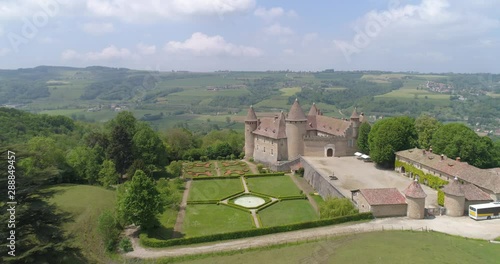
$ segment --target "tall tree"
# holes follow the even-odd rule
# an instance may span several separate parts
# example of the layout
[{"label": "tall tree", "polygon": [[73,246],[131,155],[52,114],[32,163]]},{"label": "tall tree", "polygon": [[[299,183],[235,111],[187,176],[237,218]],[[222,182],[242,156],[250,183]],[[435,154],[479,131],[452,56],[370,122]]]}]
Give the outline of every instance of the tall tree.
[{"label": "tall tree", "polygon": [[110,160],[104,160],[104,161],[101,165],[100,169],[98,173],[99,178],[99,182],[106,188],[112,185],[118,184],[119,180],[119,176],[117,172],[116,173],[115,164]]},{"label": "tall tree", "polygon": [[363,122],[360,126],[357,141],[357,145],[360,151],[363,153],[369,154],[370,150],[369,147],[368,136],[370,132],[371,128],[370,124],[366,122]]},{"label": "tall tree", "polygon": [[110,143],[107,150],[108,156],[115,164],[117,172],[123,174],[130,166],[133,162],[134,158],[133,151],[132,136],[128,133],[126,128],[122,126],[114,126],[111,134],[111,138]]},{"label": "tall tree", "polygon": [[163,168],[168,162],[167,157],[167,153],[166,148],[163,142],[159,137],[157,133],[148,125],[143,123],[139,125],[139,127],[137,131],[133,137],[134,153],[134,157],[137,159],[141,159],[146,165],[153,165],[158,168]]},{"label": "tall tree", "polygon": [[80,181],[84,181],[90,184],[95,184],[98,179],[98,173],[100,169],[100,163],[101,163],[99,155],[96,150],[83,146],[79,146],[70,151],[67,156],[67,160],[68,164],[72,167],[74,172],[78,177]]},{"label": "tall tree", "polygon": [[418,137],[418,146],[423,149],[427,149],[431,146],[431,142],[433,134],[440,128],[442,124],[435,118],[430,116],[426,114],[421,114],[415,121],[415,129],[417,133]]},{"label": "tall tree", "polygon": [[464,124],[456,123],[452,123],[441,126],[433,135],[432,144],[432,148],[435,153],[444,154],[452,158],[460,157],[462,161],[465,161],[477,167],[484,168],[494,167],[496,165],[495,150],[493,142],[488,137],[480,137],[471,129]]},{"label": "tall tree", "polygon": [[119,191],[118,200],[118,211],[120,215],[126,223],[132,223],[142,227],[140,228],[148,229],[154,227],[157,220],[156,216],[163,211],[163,200],[158,191],[155,182],[150,178],[141,170],[137,170],[131,181],[127,182]]},{"label": "tall tree", "polygon": [[417,140],[417,135],[414,126],[414,121],[411,117],[404,116],[397,117],[385,118],[375,123],[369,134],[369,142],[370,156],[372,160],[384,166],[390,166],[394,164],[395,156],[394,152],[415,147]]},{"label": "tall tree", "polygon": [[183,158],[184,152],[189,149],[198,147],[199,143],[197,139],[189,130],[182,128],[175,128],[167,131],[166,138],[165,136],[165,141],[167,145],[168,152],[171,157],[171,160],[179,160]]}]

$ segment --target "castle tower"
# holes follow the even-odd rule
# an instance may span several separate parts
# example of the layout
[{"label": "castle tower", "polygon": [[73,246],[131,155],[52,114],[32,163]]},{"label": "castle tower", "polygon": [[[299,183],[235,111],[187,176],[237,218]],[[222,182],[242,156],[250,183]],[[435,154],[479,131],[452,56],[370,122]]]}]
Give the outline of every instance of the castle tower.
[{"label": "castle tower", "polygon": [[418,219],[423,219],[425,215],[425,199],[427,195],[423,190],[417,179],[410,184],[403,192],[406,198],[406,201],[408,205],[407,212],[407,216],[411,218]]},{"label": "castle tower", "polygon": [[308,114],[308,116],[313,116],[320,115],[320,111],[319,110],[316,106],[315,103],[313,103],[310,110]]},{"label": "castle tower", "polygon": [[245,119],[245,158],[248,159],[253,158],[254,150],[254,136],[252,132],[256,129],[258,125],[258,120],[252,105],[248,110],[247,115]]},{"label": "castle tower", "polygon": [[303,138],[306,133],[306,127],[307,119],[297,99],[296,99],[291,108],[286,119],[286,129],[288,152],[288,160],[293,159],[300,155],[304,155],[304,143]]},{"label": "castle tower", "polygon": [[360,117],[357,111],[357,108],[355,107],[351,116],[350,119],[353,123],[353,137],[356,138],[357,138],[360,124]]},{"label": "castle tower", "polygon": [[465,194],[460,183],[459,183],[457,177],[451,182],[445,186],[444,185],[443,191],[445,194],[445,199],[444,204],[446,208],[446,214],[450,216],[463,216],[464,214]]}]

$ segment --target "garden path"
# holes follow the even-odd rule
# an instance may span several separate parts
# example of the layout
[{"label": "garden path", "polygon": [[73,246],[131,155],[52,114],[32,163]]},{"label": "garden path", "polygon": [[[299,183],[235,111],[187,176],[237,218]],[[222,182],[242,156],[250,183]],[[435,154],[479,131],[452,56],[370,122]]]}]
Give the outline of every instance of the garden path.
[{"label": "garden path", "polygon": [[217,176],[222,176],[219,165],[217,161],[214,161],[215,169],[216,167]]},{"label": "garden path", "polygon": [[256,228],[260,228],[260,226],[261,228],[260,223],[258,219],[256,209],[252,209],[250,210],[255,224]]},{"label": "garden path", "polygon": [[259,173],[256,165],[255,164],[248,161],[244,159],[240,160],[244,162],[249,166],[249,167],[252,172],[252,173],[257,174]]},{"label": "garden path", "polygon": [[174,228],[173,233],[173,238],[177,238],[182,237],[182,229],[183,223],[185,216],[188,197],[192,181],[190,178],[186,183],[185,189],[183,195],[179,210]]},{"label": "garden path", "polygon": [[239,178],[241,179],[244,189],[244,193],[248,193],[250,192],[246,183],[245,176],[244,178],[243,176]]}]

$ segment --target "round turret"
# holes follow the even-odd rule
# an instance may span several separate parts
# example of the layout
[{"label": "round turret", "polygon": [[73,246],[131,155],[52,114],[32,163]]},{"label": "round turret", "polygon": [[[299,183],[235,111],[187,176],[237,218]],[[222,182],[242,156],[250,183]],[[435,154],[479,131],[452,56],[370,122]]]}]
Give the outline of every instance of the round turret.
[{"label": "round turret", "polygon": [[423,190],[420,184],[416,180],[410,184],[404,191],[404,192],[408,206],[407,211],[407,216],[411,218],[418,219],[423,219],[425,215],[425,199],[427,195]]},{"label": "round turret", "polygon": [[291,108],[286,119],[286,132],[287,138],[288,156],[289,160],[296,158],[300,155],[304,155],[304,143],[303,138],[306,133],[306,128],[307,118],[304,113],[297,99],[296,99]]},{"label": "round turret", "polygon": [[444,204],[446,208],[446,214],[449,216],[463,216],[464,214],[465,198],[465,194],[460,183],[459,183],[457,178],[455,176],[455,179],[444,187],[443,191],[445,194],[445,199]]},{"label": "round turret", "polygon": [[258,125],[258,121],[257,117],[253,108],[253,106],[250,106],[245,119],[245,148],[244,146],[245,152],[245,158],[248,159],[253,158],[254,150],[254,138],[253,131],[257,130]]}]

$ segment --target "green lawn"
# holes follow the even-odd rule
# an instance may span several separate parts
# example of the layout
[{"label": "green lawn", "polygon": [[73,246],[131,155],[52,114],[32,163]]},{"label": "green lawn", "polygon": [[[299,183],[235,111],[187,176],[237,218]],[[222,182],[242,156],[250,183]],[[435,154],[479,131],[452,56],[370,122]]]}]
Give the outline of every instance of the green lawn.
[{"label": "green lawn", "polygon": [[387,231],[381,232],[366,233],[333,238],[314,242],[291,245],[285,245],[266,248],[225,253],[215,256],[197,256],[190,258],[198,258],[187,261],[169,263],[199,264],[206,263],[230,264],[265,263],[281,264],[296,263],[400,263],[424,264],[431,263],[440,263],[467,264],[471,263],[496,264],[500,258],[500,245],[488,243],[484,241],[462,238],[439,233],[429,232]]},{"label": "green lawn", "polygon": [[47,199],[48,203],[56,205],[62,211],[70,214],[73,220],[62,225],[66,233],[71,237],[68,241],[69,245],[75,246],[81,248],[83,255],[96,264],[99,260],[107,259],[106,254],[102,245],[101,238],[97,231],[97,221],[100,214],[106,210],[114,210],[116,199],[115,191],[108,190],[98,186],[80,185],[57,185],[43,190],[49,192],[54,192],[54,195]]},{"label": "green lawn", "polygon": [[301,87],[290,87],[286,88],[281,88],[280,91],[282,92],[282,96],[289,97],[295,95],[296,93],[301,91]]},{"label": "green lawn", "polygon": [[227,179],[205,180],[193,180],[190,191],[188,201],[212,200],[217,200],[221,199],[230,195],[244,190],[240,177],[235,179]]},{"label": "green lawn", "polygon": [[254,227],[252,218],[250,213],[248,213],[223,205],[207,204],[205,205],[191,205],[187,206],[183,227],[183,233],[188,237],[198,236],[221,233],[252,229]]},{"label": "green lawn", "polygon": [[317,205],[320,206],[325,202],[323,198],[319,195],[316,195],[313,193],[314,194],[310,194],[312,198],[316,201]]},{"label": "green lawn", "polygon": [[312,221],[320,219],[311,205],[308,200],[285,200],[277,203],[258,212],[262,223],[263,227],[276,226],[280,225]]},{"label": "green lawn", "polygon": [[266,194],[273,197],[284,196],[300,195],[300,189],[298,188],[290,177],[285,175],[286,176],[279,176],[257,177],[250,177],[246,178],[247,185],[250,191],[254,191],[260,193]]}]

